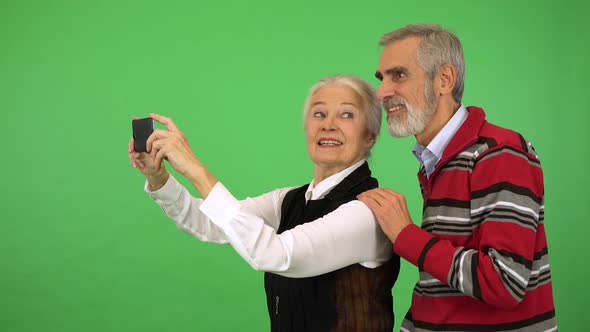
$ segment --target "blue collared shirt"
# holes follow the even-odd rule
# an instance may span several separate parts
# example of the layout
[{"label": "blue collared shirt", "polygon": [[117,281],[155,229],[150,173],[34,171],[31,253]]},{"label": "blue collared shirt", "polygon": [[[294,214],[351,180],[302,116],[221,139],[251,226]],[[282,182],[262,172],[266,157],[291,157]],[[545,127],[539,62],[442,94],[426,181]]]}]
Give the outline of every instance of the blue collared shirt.
[{"label": "blue collared shirt", "polygon": [[452,138],[461,126],[467,117],[468,113],[467,109],[462,104],[460,107],[442,129],[426,147],[418,143],[417,142],[412,151],[417,160],[424,166],[428,179],[434,170],[436,165],[442,157],[443,152]]}]

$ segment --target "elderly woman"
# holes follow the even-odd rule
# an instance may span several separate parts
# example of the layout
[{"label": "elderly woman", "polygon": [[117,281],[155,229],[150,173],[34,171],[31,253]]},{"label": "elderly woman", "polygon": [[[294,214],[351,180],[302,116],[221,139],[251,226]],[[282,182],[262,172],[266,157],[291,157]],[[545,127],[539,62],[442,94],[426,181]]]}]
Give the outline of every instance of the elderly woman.
[{"label": "elderly woman", "polygon": [[[323,79],[311,88],[304,109],[304,125],[309,156],[314,165],[313,179],[310,184],[295,188],[283,188],[252,198],[237,200],[196,157],[184,136],[171,119],[153,113],[149,116],[165,125],[168,130],[156,130],[147,141],[148,154],[133,152],[133,139],[129,143],[129,155],[132,165],[140,170],[147,178],[145,189],[179,228],[203,241],[229,244],[256,270],[265,271],[265,288],[272,331],[391,331],[394,325],[391,290],[399,271],[399,257],[393,256],[391,244],[381,231],[370,209],[355,197],[361,193],[378,186],[377,180],[372,177],[366,160],[379,134],[381,118],[381,109],[373,88],[366,82],[354,76],[340,75]],[[179,173],[190,181],[203,199],[193,197],[164,167],[164,159]]]}]

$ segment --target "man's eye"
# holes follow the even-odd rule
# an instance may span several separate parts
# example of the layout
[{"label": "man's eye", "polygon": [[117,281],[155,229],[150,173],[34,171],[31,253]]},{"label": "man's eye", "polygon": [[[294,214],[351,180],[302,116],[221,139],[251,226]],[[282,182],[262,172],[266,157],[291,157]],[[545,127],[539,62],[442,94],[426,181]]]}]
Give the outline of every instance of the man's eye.
[{"label": "man's eye", "polygon": [[405,72],[401,71],[397,71],[395,74],[396,78],[398,79],[402,79],[406,77],[407,76]]},{"label": "man's eye", "polygon": [[342,118],[351,119],[355,116],[354,115],[352,112],[345,112],[342,114]]},{"label": "man's eye", "polygon": [[317,112],[313,112],[313,117],[318,118],[323,118],[325,117],[325,113],[320,111],[315,111]]}]

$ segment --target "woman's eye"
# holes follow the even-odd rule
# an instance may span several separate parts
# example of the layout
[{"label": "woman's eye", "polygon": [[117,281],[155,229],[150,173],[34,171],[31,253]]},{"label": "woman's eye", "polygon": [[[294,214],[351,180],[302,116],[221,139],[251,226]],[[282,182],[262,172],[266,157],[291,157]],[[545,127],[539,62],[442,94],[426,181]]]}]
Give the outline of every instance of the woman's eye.
[{"label": "woman's eye", "polygon": [[354,117],[353,113],[351,112],[345,112],[342,114],[342,118],[350,119]]},{"label": "woman's eye", "polygon": [[320,111],[317,111],[313,112],[313,117],[318,118],[323,118],[325,117],[325,113]]}]

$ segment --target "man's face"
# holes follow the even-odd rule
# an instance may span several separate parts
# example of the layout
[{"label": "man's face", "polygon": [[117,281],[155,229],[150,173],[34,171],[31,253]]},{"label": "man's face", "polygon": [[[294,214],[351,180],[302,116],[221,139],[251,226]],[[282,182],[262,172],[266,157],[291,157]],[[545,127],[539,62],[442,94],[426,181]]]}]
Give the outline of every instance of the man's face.
[{"label": "man's face", "polygon": [[434,93],[432,83],[427,74],[417,63],[417,51],[421,38],[417,37],[409,37],[385,46],[381,54],[376,77],[382,81],[376,93],[381,102],[387,115],[388,129],[391,135],[395,137],[400,137],[419,134],[423,131],[434,114],[436,110],[437,99]]}]

